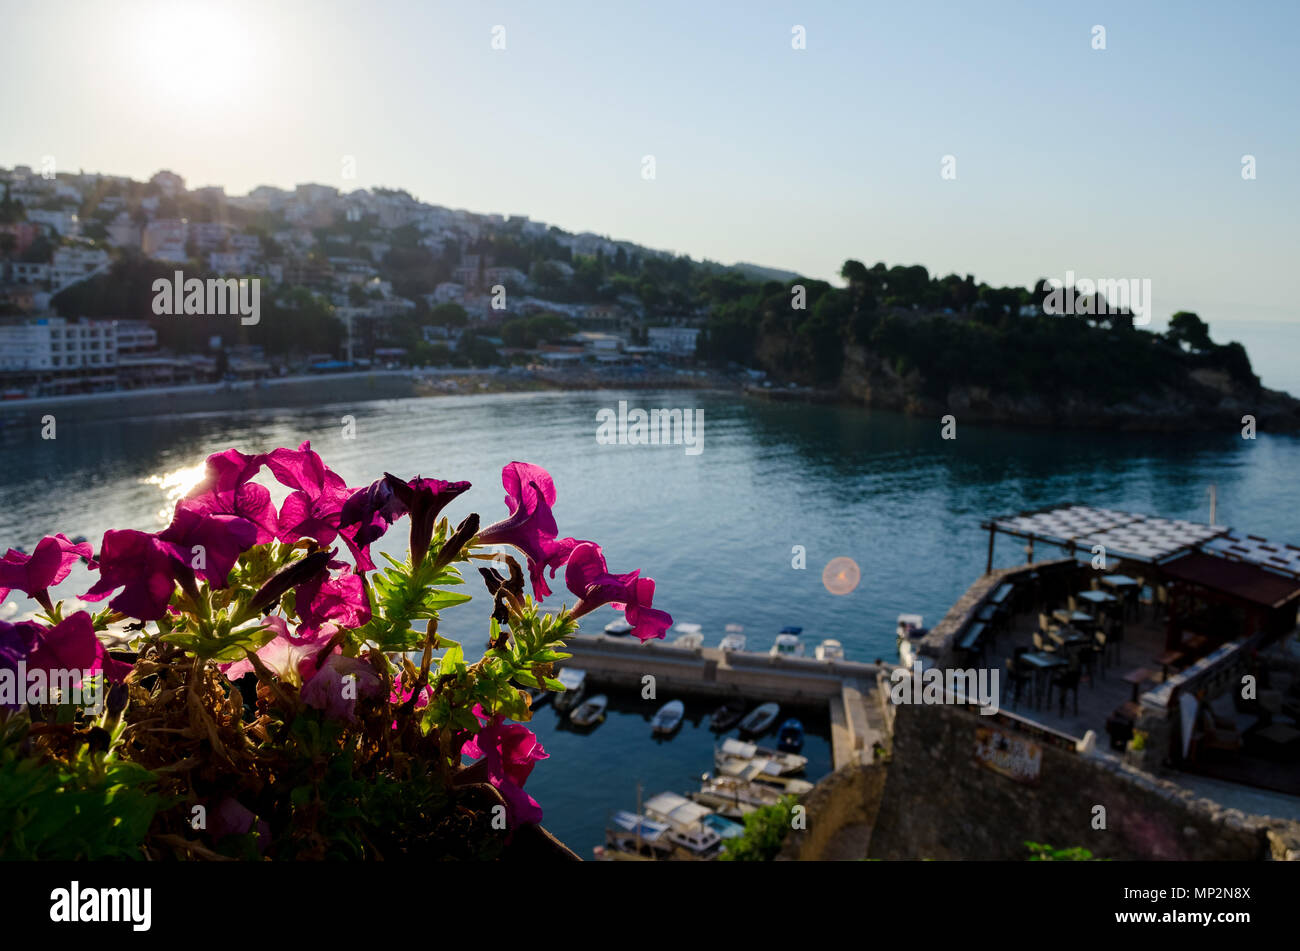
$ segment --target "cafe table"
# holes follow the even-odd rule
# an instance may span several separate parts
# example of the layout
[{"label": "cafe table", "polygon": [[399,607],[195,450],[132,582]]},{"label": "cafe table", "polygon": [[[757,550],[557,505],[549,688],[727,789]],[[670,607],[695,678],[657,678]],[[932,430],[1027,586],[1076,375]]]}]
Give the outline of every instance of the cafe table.
[{"label": "cafe table", "polygon": [[1095,618],[1085,613],[1066,609],[1059,609],[1053,612],[1053,618],[1066,625],[1080,624],[1081,625],[1087,625],[1095,623]]},{"label": "cafe table", "polygon": [[1140,589],[1137,579],[1123,574],[1113,574],[1104,576],[1099,580],[1102,585],[1117,591],[1123,595],[1128,613],[1136,617],[1138,613]]},{"label": "cafe table", "polygon": [[1102,591],[1089,589],[1078,593],[1077,597],[1099,605],[1106,605],[1116,603],[1118,600],[1116,596]]},{"label": "cafe table", "polygon": [[1042,689],[1042,680],[1050,675],[1053,670],[1061,667],[1068,666],[1068,661],[1064,658],[1048,652],[1027,652],[1019,656],[1019,662],[1032,668],[1035,676],[1034,693],[1036,707],[1040,707],[1044,693]]}]

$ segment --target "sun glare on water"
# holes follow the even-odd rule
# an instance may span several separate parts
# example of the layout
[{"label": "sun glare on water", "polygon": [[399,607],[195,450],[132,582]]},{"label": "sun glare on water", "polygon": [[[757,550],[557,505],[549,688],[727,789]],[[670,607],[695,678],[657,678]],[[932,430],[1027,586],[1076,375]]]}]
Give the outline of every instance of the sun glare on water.
[{"label": "sun glare on water", "polygon": [[205,473],[206,463],[201,462],[196,465],[177,469],[159,474],[155,474],[141,480],[142,484],[158,486],[163,492],[166,504],[158,510],[159,521],[164,525],[170,522],[176,502],[185,495],[201,481]]}]

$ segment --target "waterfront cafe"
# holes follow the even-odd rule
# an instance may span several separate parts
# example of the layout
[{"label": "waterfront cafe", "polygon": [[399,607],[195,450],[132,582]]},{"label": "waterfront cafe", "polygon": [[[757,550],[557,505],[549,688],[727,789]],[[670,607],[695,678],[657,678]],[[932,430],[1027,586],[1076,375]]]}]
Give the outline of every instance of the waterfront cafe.
[{"label": "waterfront cafe", "polygon": [[[990,648],[1002,659],[1005,704],[1050,727],[1081,738],[1088,729],[1148,767],[1181,769],[1300,795],[1300,654],[1296,642],[1297,606],[1300,602],[1300,546],[1276,543],[1226,527],[1080,505],[1066,505],[991,519],[982,526],[989,534],[985,584],[954,632],[944,663],[994,662]],[[1026,561],[1014,569],[992,570],[997,535],[1013,536],[1025,545]],[[1034,561],[1044,547],[1061,551],[1066,557]]]}]

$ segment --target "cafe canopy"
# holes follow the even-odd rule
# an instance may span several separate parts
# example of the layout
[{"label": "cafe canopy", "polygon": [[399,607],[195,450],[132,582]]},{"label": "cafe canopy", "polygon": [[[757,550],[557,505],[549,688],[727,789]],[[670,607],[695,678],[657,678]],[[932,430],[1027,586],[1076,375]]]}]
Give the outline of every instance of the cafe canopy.
[{"label": "cafe canopy", "polygon": [[993,519],[981,526],[990,531],[990,557],[995,535],[1000,533],[1075,550],[1092,551],[1095,546],[1103,546],[1107,556],[1154,564],[1230,533],[1226,526],[1217,526],[1081,505],[1067,506],[1027,512]]},{"label": "cafe canopy", "polygon": [[994,537],[999,533],[1062,547],[1072,552],[1091,553],[1096,546],[1103,546],[1108,557],[1160,566],[1194,551],[1226,561],[1252,565],[1292,579],[1300,579],[1300,547],[1274,542],[1227,527],[1082,505],[1067,505],[995,518],[981,525],[990,532],[990,569]]}]

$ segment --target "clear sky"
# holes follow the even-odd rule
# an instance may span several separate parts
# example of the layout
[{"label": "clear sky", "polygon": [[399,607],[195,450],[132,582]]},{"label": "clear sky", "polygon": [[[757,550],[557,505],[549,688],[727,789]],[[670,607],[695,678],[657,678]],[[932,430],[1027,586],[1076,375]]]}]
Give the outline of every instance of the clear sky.
[{"label": "clear sky", "polygon": [[[928,266],[1000,284],[1027,284],[1038,277],[1150,277],[1156,324],[1176,309],[1194,309],[1211,322],[1295,319],[1294,276],[1300,243],[1300,71],[1294,51],[1300,4],[1133,2],[943,3],[689,2],[274,2],[0,0],[6,54],[0,58],[0,164],[38,164],[51,154],[60,168],[147,177],[161,167],[238,195],[259,184],[403,187],[425,201],[477,211],[526,214],[551,223],[726,262],[748,261],[834,279],[844,258]],[[1256,156],[1257,180],[1241,178],[1245,154]],[[956,180],[940,178],[943,156],[956,158]],[[806,50],[791,49],[795,25],[806,29]],[[1093,50],[1093,26],[1104,26],[1106,50]],[[645,155],[655,158],[655,179],[641,177]],[[504,26],[505,50],[491,48],[497,25]],[[355,179],[343,179],[345,155],[354,158]]]}]

